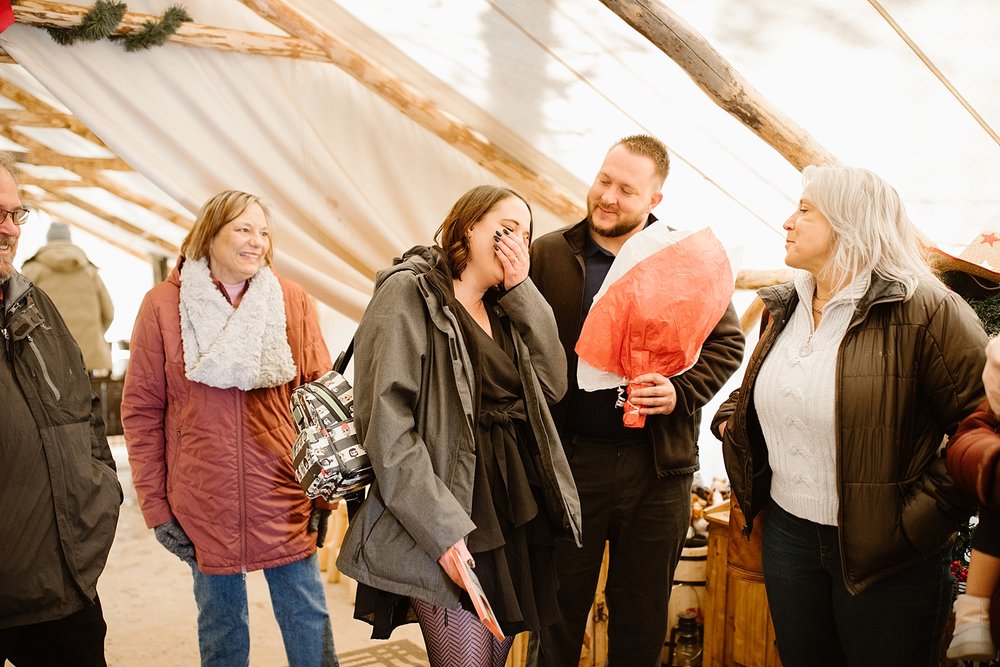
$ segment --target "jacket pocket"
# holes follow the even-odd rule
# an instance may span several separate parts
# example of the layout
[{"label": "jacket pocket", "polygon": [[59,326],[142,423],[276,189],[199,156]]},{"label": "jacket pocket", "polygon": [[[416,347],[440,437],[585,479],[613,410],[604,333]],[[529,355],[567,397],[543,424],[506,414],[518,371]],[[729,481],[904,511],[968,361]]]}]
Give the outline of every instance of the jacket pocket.
[{"label": "jacket pocket", "polygon": [[954,521],[946,515],[938,508],[937,501],[930,495],[922,491],[919,491],[905,500],[902,511],[902,525],[904,536],[917,552],[923,555],[929,555],[939,551],[947,545],[957,528]]},{"label": "jacket pocket", "polygon": [[97,578],[103,569],[114,537],[122,494],[116,472],[107,465],[91,456],[89,422],[78,422],[46,428],[40,430],[49,466],[55,512],[58,530],[67,564],[81,588],[87,595],[93,595]]}]

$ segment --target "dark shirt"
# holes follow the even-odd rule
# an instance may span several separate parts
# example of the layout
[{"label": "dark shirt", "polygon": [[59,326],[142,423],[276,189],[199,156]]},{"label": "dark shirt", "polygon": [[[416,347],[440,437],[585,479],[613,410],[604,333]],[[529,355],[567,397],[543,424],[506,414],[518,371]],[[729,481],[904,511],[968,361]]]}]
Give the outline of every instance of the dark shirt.
[{"label": "dark shirt", "polygon": [[[635,439],[639,431],[623,426],[623,408],[616,406],[620,395],[616,389],[608,389],[591,392],[580,390],[575,373],[571,379],[565,424],[568,432],[586,437],[614,440],[627,439]],[[589,312],[595,296],[603,283],[615,259],[614,255],[596,243],[589,233],[583,249],[585,282],[580,317],[581,327]]]}]

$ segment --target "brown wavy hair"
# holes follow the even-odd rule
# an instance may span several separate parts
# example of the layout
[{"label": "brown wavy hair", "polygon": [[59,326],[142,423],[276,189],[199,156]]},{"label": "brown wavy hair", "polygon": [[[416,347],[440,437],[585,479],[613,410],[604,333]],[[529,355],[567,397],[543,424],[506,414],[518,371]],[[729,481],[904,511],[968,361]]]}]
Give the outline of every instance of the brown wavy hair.
[{"label": "brown wavy hair", "polygon": [[529,212],[529,244],[533,233],[533,215],[530,205],[524,197],[507,187],[492,185],[481,185],[471,189],[458,199],[435,233],[434,240],[444,250],[453,278],[460,278],[468,263],[470,251],[467,232],[500,202],[511,197],[515,197],[525,203]]},{"label": "brown wavy hair", "polygon": [[270,231],[267,249],[264,256],[265,265],[270,265],[273,257],[273,232],[270,212],[267,206],[255,195],[235,190],[228,190],[215,195],[204,204],[199,212],[193,227],[183,241],[181,247],[181,253],[185,258],[193,260],[208,258],[212,242],[223,226],[240,216],[254,202],[262,209]]}]

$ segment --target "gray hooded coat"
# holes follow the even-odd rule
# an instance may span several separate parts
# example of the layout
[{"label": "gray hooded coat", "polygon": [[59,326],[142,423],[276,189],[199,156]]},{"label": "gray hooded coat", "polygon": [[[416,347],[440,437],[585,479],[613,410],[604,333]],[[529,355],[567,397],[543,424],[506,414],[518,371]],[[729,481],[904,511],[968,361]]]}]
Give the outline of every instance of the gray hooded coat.
[{"label": "gray hooded coat", "polygon": [[[415,247],[393,267],[379,273],[374,294],[356,333],[355,425],[371,457],[376,479],[346,534],[337,563],[342,573],[370,586],[447,607],[459,606],[459,591],[436,561],[447,549],[476,528],[470,517],[476,452],[474,437],[474,369],[455,313],[442,301],[444,292],[452,289],[447,263],[437,248]],[[498,301],[503,316],[509,317],[530,425],[540,450],[547,513],[579,544],[581,532],[579,497],[548,407],[566,391],[566,365],[551,309],[529,279],[504,294]]]}]

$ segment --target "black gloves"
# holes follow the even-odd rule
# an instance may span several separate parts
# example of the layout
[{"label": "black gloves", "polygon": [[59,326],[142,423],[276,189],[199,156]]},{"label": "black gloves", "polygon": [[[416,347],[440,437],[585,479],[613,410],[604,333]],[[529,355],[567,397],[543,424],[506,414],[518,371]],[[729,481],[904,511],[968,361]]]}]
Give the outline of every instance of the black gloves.
[{"label": "black gloves", "polygon": [[172,518],[171,520],[155,527],[154,532],[157,540],[170,552],[185,562],[190,563],[196,562],[194,545],[176,519]]},{"label": "black gloves", "polygon": [[308,524],[308,532],[313,532],[317,533],[317,547],[323,547],[325,539],[327,534],[329,518],[331,513],[331,509],[321,509],[314,503],[311,512]]}]

